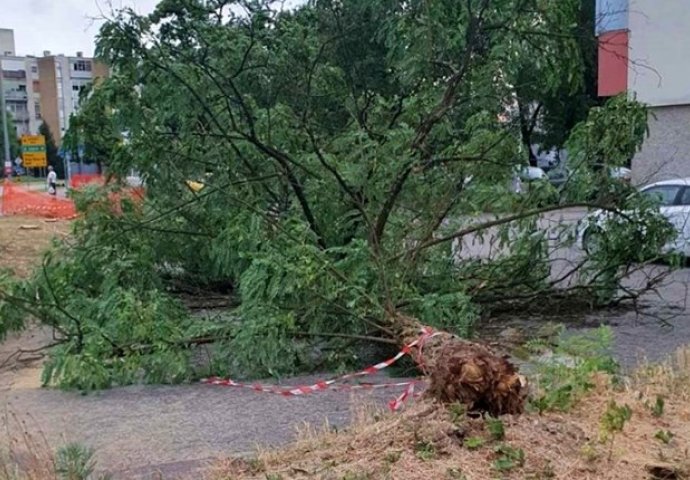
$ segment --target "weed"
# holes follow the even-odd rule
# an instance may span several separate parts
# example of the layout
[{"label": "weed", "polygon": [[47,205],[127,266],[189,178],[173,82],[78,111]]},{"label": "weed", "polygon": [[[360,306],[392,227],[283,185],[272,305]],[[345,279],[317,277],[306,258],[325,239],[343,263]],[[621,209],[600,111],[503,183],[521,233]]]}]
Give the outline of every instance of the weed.
[{"label": "weed", "polygon": [[457,480],[467,480],[467,478],[462,472],[459,468],[448,468],[446,472],[446,476],[450,479]]},{"label": "weed", "polygon": [[261,459],[255,458],[251,458],[246,461],[248,462],[247,463],[249,468],[253,473],[257,473],[265,471],[265,467],[264,463]]},{"label": "weed", "polygon": [[547,462],[542,471],[538,473],[538,478],[543,480],[556,478],[556,473],[553,466],[550,461],[547,461]]},{"label": "weed", "polygon": [[625,425],[630,419],[632,415],[632,409],[627,405],[620,406],[613,400],[611,400],[601,418],[600,423],[600,437],[602,442],[609,441],[609,452],[608,459],[611,460],[612,455],[614,438],[617,433],[622,431]]},{"label": "weed", "polygon": [[485,442],[485,440],[479,437],[469,437],[464,439],[463,444],[465,447],[471,450],[477,449],[483,446]]},{"label": "weed", "polygon": [[660,417],[663,415],[665,406],[665,401],[663,397],[657,394],[656,399],[654,405],[651,406],[651,412],[654,417]]},{"label": "weed", "polygon": [[509,445],[505,444],[496,447],[494,451],[500,456],[493,462],[494,469],[501,471],[508,471],[514,469],[514,468],[523,466],[525,461],[525,455],[523,450],[519,448],[515,448]]},{"label": "weed", "polygon": [[627,405],[620,406],[613,400],[611,400],[601,418],[600,423],[601,431],[604,439],[608,439],[609,436],[622,431],[626,422],[632,417],[632,409]]},{"label": "weed", "polygon": [[600,454],[596,446],[591,442],[586,442],[580,450],[581,453],[587,463],[593,463],[599,458]]},{"label": "weed", "polygon": [[593,387],[592,375],[597,372],[615,373],[618,367],[614,360],[606,353],[612,338],[610,329],[603,327],[594,332],[570,337],[565,339],[561,337],[558,344],[553,350],[553,355],[546,361],[539,362],[537,366],[540,387],[538,393],[530,401],[530,406],[540,413],[547,411],[569,411],[583,395]]},{"label": "weed", "polygon": [[401,452],[399,451],[393,451],[385,454],[384,460],[389,463],[395,463],[399,460],[401,456]]},{"label": "weed", "polygon": [[266,474],[265,478],[267,479],[265,480],[283,480],[283,476],[279,474],[275,473],[270,473],[272,474]]},{"label": "weed", "polygon": [[437,453],[435,447],[432,442],[424,441],[417,441],[415,444],[415,450],[416,456],[420,459],[424,461],[428,461],[434,459]]},{"label": "weed", "polygon": [[454,425],[458,425],[465,418],[466,410],[466,406],[460,403],[456,402],[447,406],[448,410],[451,416],[451,420]]},{"label": "weed", "polygon": [[488,417],[486,421],[487,427],[488,430],[492,439],[496,441],[502,441],[505,437],[505,428],[504,424],[500,419]]},{"label": "weed", "polygon": [[[95,462],[93,458],[94,450],[76,443],[72,443],[58,449],[55,458],[55,471],[56,477],[60,480],[87,480],[91,479],[95,468]],[[99,480],[105,480],[110,477],[100,475]]]},{"label": "weed", "polygon": [[655,438],[661,441],[661,442],[665,444],[669,444],[674,436],[674,435],[671,431],[667,430],[659,430],[655,433],[654,438]]}]

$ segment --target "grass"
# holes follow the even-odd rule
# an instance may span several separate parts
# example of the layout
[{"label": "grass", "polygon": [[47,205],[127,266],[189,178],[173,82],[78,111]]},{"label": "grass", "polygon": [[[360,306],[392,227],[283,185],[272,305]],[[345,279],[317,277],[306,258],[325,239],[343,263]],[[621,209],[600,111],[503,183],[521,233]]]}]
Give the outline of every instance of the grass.
[{"label": "grass", "polygon": [[[511,479],[562,479],[583,480],[672,478],[680,480],[690,478],[690,348],[684,348],[664,365],[645,365],[622,383],[606,373],[592,373],[592,386],[568,411],[537,411],[514,417],[502,417],[500,427],[496,420],[459,416],[457,409],[440,407],[427,400],[421,400],[400,414],[372,414],[371,410],[358,413],[353,426],[346,432],[303,430],[294,444],[284,449],[258,452],[257,461],[262,465],[261,472],[248,467],[246,462],[235,460],[220,461],[209,475],[211,479],[255,480],[269,478],[302,479],[339,479],[348,478],[414,480],[422,478],[464,478],[468,480]],[[651,407],[658,398],[664,398],[663,417]],[[600,438],[601,429],[615,433],[615,442]]]},{"label": "grass", "polygon": [[[17,275],[21,277],[27,277],[40,262],[43,253],[49,246],[53,238],[62,237],[68,234],[70,222],[62,220],[53,221],[23,216],[6,216],[0,218],[0,258],[2,258],[2,267],[11,269]],[[27,229],[21,227],[32,227]]]}]

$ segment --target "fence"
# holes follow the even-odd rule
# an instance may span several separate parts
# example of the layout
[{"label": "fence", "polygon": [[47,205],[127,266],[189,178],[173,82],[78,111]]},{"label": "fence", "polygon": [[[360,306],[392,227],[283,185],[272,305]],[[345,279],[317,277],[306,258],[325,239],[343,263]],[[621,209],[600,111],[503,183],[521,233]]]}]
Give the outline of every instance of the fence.
[{"label": "fence", "polygon": [[44,192],[37,191],[33,191],[28,188],[17,185],[8,180],[5,180],[0,199],[0,214],[5,215],[24,215],[51,218],[69,219],[76,216],[76,208],[71,200],[50,195]]}]

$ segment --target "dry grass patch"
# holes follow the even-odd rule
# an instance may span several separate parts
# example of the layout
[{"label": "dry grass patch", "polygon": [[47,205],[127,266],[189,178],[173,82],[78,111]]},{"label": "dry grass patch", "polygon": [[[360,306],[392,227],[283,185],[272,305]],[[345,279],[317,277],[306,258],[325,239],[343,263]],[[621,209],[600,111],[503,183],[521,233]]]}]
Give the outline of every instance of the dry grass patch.
[{"label": "dry grass patch", "polygon": [[40,261],[43,253],[49,246],[52,239],[67,236],[70,226],[70,221],[62,220],[49,221],[37,218],[17,216],[0,217],[0,255],[2,268],[8,268],[20,277],[27,277]]},{"label": "dry grass patch", "polygon": [[[644,367],[623,384],[613,382],[611,377],[599,374],[593,378],[594,388],[570,412],[501,417],[501,422],[469,417],[457,407],[444,408],[427,401],[420,401],[401,414],[390,414],[368,409],[358,414],[352,427],[346,432],[303,430],[296,443],[284,450],[262,451],[252,460],[231,459],[219,463],[210,477],[216,479],[312,479],[335,480],[392,479],[400,480],[443,479],[488,480],[497,478],[510,479],[634,480],[639,479],[690,479],[690,349],[684,349],[665,365]],[[610,425],[618,413],[629,409],[630,419],[620,421],[620,432]]]},{"label": "dry grass patch", "polygon": [[[0,269],[8,269],[20,278],[27,278],[40,263],[43,255],[55,238],[63,238],[69,234],[71,221],[61,220],[51,220],[22,216],[2,216],[0,220]],[[38,368],[26,369],[43,358],[43,348],[52,342],[52,332],[48,328],[30,324],[25,331],[9,335],[0,345],[0,392],[8,387],[29,386],[36,387],[40,385]]]}]

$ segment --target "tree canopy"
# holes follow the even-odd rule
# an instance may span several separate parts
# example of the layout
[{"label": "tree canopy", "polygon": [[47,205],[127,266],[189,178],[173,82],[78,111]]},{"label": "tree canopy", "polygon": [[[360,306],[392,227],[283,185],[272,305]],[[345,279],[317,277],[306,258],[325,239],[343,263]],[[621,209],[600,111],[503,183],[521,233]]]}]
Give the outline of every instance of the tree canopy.
[{"label": "tree canopy", "polygon": [[[15,126],[14,120],[10,112],[6,112],[6,118],[10,148],[10,155],[12,162],[20,155],[21,151],[20,142],[17,133],[16,124]],[[4,136],[0,130],[0,154],[4,162],[5,149],[4,144]],[[0,129],[2,128],[2,124],[0,122]]]},{"label": "tree canopy", "polygon": [[47,123],[44,122],[40,125],[38,133],[44,136],[46,144],[46,153],[48,165],[52,166],[57,174],[58,178],[65,178],[65,170],[63,160],[59,154],[54,137]]},{"label": "tree canopy", "polygon": [[[571,146],[578,159],[576,176],[560,193],[548,184],[536,185],[524,196],[511,191],[511,180],[528,161],[519,106],[550,105],[568,95],[579,98],[587,69],[578,28],[583,6],[580,0],[412,0],[312,0],[291,10],[269,1],[162,0],[150,16],[120,9],[100,30],[97,53],[112,68],[112,75],[89,94],[82,111],[69,128],[72,141],[92,148],[115,178],[139,171],[146,185],[146,201],[140,206],[127,201],[114,213],[105,195],[89,190],[76,197],[85,214],[76,224],[73,248],[48,256],[45,269],[29,284],[18,286],[17,297],[60,299],[32,313],[60,328],[65,339],[47,368],[46,381],[87,388],[136,381],[180,381],[199,374],[190,361],[193,345],[212,343],[210,373],[274,375],[353,362],[353,340],[403,343],[421,323],[469,336],[474,322],[496,310],[569,299],[611,301],[621,277],[632,265],[654,256],[669,233],[647,202],[626,185],[596,183],[589,150],[590,138],[609,165],[621,164],[622,155],[607,155],[624,147],[632,156],[644,132],[645,116],[624,116],[643,107],[620,98],[591,112]],[[621,241],[604,252],[577,260],[563,277],[551,274],[551,252],[575,244],[574,225],[543,228],[542,215],[566,207],[644,210],[644,228],[633,222],[620,227],[620,239],[637,231],[645,248],[629,249]],[[203,319],[191,315],[168,293],[173,290],[201,291],[231,284],[240,306],[231,313]],[[626,122],[634,123],[622,145],[617,136],[600,134]]]}]

